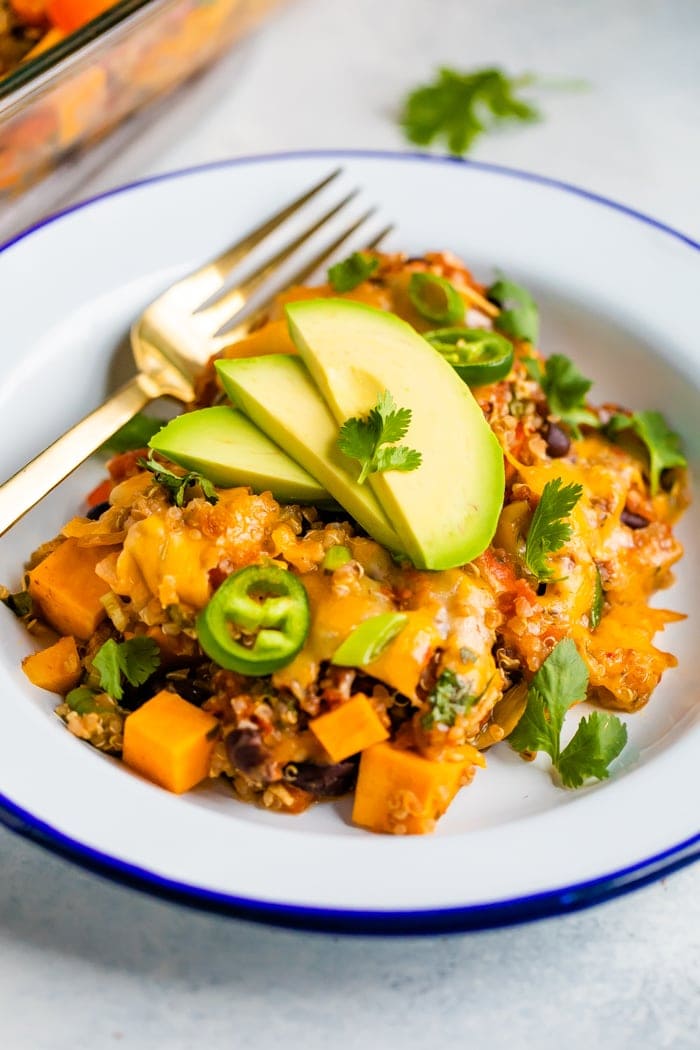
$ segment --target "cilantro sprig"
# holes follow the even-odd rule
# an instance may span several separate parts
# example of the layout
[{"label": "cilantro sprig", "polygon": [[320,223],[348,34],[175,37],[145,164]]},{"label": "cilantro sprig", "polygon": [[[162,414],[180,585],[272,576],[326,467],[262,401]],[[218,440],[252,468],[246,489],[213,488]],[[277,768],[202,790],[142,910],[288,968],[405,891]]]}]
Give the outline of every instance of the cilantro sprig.
[{"label": "cilantro sprig", "polygon": [[680,449],[680,440],[677,434],[669,429],[662,414],[656,411],[643,411],[629,415],[619,413],[612,416],[605,429],[608,436],[615,440],[621,432],[631,431],[645,447],[649,458],[649,481],[652,495],[656,495],[659,489],[661,473],[667,468],[686,465],[687,461]]},{"label": "cilantro sprig", "polygon": [[340,430],[338,446],[343,453],[361,464],[361,471],[357,480],[361,485],[370,474],[392,470],[407,472],[418,468],[422,461],[421,453],[404,445],[394,444],[406,436],[412,417],[412,410],[405,408],[398,408],[392,396],[387,390],[378,396],[376,406],[371,409],[366,418],[353,417],[345,421]]},{"label": "cilantro sprig", "polygon": [[535,511],[527,535],[524,557],[527,567],[533,576],[540,582],[552,581],[553,571],[547,561],[548,554],[556,552],[570,539],[572,532],[571,526],[566,520],[582,495],[583,489],[580,484],[572,483],[562,487],[562,478],[558,477],[546,483]]},{"label": "cilantro sprig", "polygon": [[148,460],[142,458],[137,461],[141,467],[153,473],[155,481],[166,489],[175,505],[179,507],[183,507],[187,489],[192,486],[199,486],[205,500],[211,504],[215,504],[219,499],[212,482],[196,471],[190,471],[183,475],[177,474],[155,460],[151,450]]},{"label": "cilantro sprig", "polygon": [[430,708],[422,717],[422,726],[428,730],[437,724],[441,724],[449,727],[454,725],[458,715],[465,714],[477,699],[467,688],[463,682],[450,668],[442,671],[427,698]]},{"label": "cilantro sprig", "polygon": [[461,73],[449,68],[441,68],[432,82],[420,86],[409,93],[404,102],[400,122],[408,139],[419,146],[427,146],[437,139],[444,139],[450,152],[455,155],[462,155],[468,152],[477,138],[486,131],[510,121],[529,123],[540,119],[540,112],[516,93],[536,80],[530,74],[512,78],[499,68],[488,68]]},{"label": "cilantro sprig", "polygon": [[154,640],[143,636],[137,636],[118,644],[114,639],[110,639],[101,646],[93,659],[93,667],[98,671],[100,687],[114,699],[118,701],[123,697],[123,678],[134,687],[141,685],[153,674],[160,664],[160,651]]},{"label": "cilantro sprig", "polygon": [[565,639],[557,644],[535,675],[529,688],[526,709],[521,719],[509,737],[509,742],[516,751],[544,752],[549,755],[563,785],[570,788],[577,788],[590,778],[601,780],[609,777],[609,766],[622,751],[627,741],[627,729],[617,716],[596,711],[581,719],[574,735],[565,748],[561,749],[561,733],[566,713],[573,704],[585,698],[588,682],[588,670],[572,639]]},{"label": "cilantro sprig", "polygon": [[586,378],[569,358],[562,354],[554,354],[546,360],[543,369],[539,362],[533,358],[525,359],[524,363],[530,377],[540,384],[549,406],[550,412],[561,419],[570,429],[575,438],[580,437],[580,423],[598,428],[599,424],[597,417],[585,407],[585,396],[592,386],[592,381]]},{"label": "cilantro sprig", "polygon": [[534,344],[539,340],[539,313],[537,305],[531,294],[523,287],[502,276],[487,289],[487,297],[501,308],[499,314],[494,320],[494,328],[513,339],[524,340]]},{"label": "cilantro sprig", "polygon": [[350,291],[357,287],[377,270],[379,266],[379,260],[365,252],[354,252],[347,258],[330,267],[328,271],[328,281],[335,292],[342,293]]}]

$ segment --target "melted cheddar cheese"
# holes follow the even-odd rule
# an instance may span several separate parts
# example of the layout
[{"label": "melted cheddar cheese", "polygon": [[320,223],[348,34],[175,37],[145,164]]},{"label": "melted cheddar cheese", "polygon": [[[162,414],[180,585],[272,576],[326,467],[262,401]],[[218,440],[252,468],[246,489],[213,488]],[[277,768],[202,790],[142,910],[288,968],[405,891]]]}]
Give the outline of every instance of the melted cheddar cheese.
[{"label": "melted cheddar cheese", "polygon": [[[169,505],[167,494],[129,453],[112,461],[110,507],[95,521],[76,517],[34,557],[33,568],[62,543],[89,550],[95,589],[113,623],[105,626],[100,607],[82,657],[88,672],[98,646],[110,635],[148,634],[160,647],[163,668],[175,675],[173,687],[194,677],[207,693],[206,707],[222,731],[213,749],[210,776],[228,775],[239,798],[296,813],[316,798],[339,794],[353,774],[353,762],[333,762],[308,724],[315,719],[344,723],[332,713],[358,696],[374,741],[361,780],[374,762],[389,786],[394,808],[387,817],[385,798],[365,798],[362,822],[380,830],[428,830],[461,783],[467,783],[482,760],[473,747],[487,748],[511,732],[524,710],[529,681],[561,638],[573,638],[589,669],[589,700],[629,712],[645,704],[674,657],[654,646],[654,636],[677,615],[648,605],[651,594],[672,582],[671,568],[683,552],[671,528],[687,500],[681,473],[652,499],[641,458],[593,430],[552,453],[545,438],[552,419],[543,393],[522,362],[534,349],[515,343],[516,361],[510,376],[474,393],[504,451],[507,483],[502,515],[490,547],[470,565],[442,572],[423,572],[395,562],[389,552],[342,520],[324,525],[313,509],[281,506],[267,493],[256,495],[244,488],[219,490],[216,505],[194,497],[183,507]],[[266,679],[245,677],[213,666],[199,648],[195,626],[197,614],[231,572],[252,563],[275,563],[298,575],[308,595],[311,629],[295,659]],[[496,310],[467,269],[450,254],[433,254],[414,260],[384,255],[372,277],[344,296],[399,314],[421,331],[433,326],[417,313],[407,292],[412,272],[428,271],[449,279],[464,299],[468,323],[488,327]],[[570,538],[548,558],[552,581],[538,585],[524,559],[527,531],[546,484],[556,478],[583,489],[569,517]],[[366,668],[335,667],[329,662],[340,645],[365,619],[391,612],[405,613],[405,626]],[[328,284],[314,288],[292,288],[279,295],[266,325],[225,353],[245,355],[293,351],[283,321],[285,304],[296,299],[336,294]],[[121,739],[119,712],[110,708],[108,725],[95,716],[64,715],[72,731],[109,750]],[[455,676],[469,700],[446,725],[429,717],[433,692],[443,675]],[[334,571],[323,570],[325,552],[339,544],[349,548],[351,559]],[[200,406],[220,396],[212,366],[198,384]],[[420,797],[402,782],[408,768],[422,777]]]}]

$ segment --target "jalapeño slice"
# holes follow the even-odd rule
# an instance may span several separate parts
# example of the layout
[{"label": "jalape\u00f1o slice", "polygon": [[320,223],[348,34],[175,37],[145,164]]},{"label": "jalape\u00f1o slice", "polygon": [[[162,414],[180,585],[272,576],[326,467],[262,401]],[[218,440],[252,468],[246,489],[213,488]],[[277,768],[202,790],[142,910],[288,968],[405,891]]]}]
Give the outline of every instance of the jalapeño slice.
[{"label": "jalape\u00f1o slice", "polygon": [[462,380],[470,386],[481,386],[493,383],[505,377],[511,370],[514,358],[513,346],[509,341],[496,333],[486,329],[459,327],[452,327],[432,330],[424,334],[428,341],[455,370]]},{"label": "jalape\u00f1o slice", "polygon": [[310,619],[308,598],[304,586],[292,572],[273,565],[252,565],[231,574],[223,583],[197,618],[197,633],[201,647],[209,657],[223,668],[251,676],[268,675],[289,663],[302,647],[308,634]]}]

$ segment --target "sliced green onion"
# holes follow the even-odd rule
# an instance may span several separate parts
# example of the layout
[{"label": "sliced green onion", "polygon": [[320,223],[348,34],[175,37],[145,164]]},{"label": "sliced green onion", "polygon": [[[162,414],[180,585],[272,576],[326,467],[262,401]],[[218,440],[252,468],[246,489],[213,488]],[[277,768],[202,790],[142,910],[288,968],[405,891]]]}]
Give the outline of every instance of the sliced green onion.
[{"label": "sliced green onion", "polygon": [[594,595],[589,618],[591,630],[595,630],[598,626],[601,620],[604,604],[604,594],[601,575],[599,570],[596,566],[596,575]]},{"label": "sliced green onion", "polygon": [[408,288],[408,294],[412,304],[423,318],[442,325],[452,325],[464,320],[465,312],[465,304],[459,293],[448,280],[430,273],[418,272],[411,275]]},{"label": "sliced green onion", "polygon": [[363,252],[355,252],[347,258],[332,266],[328,270],[328,280],[334,290],[340,294],[354,289],[379,268],[379,259]]},{"label": "sliced green onion", "polygon": [[343,545],[335,545],[327,550],[321,564],[322,569],[332,572],[348,563],[351,559],[351,553],[348,547]]},{"label": "sliced green onion", "polygon": [[331,664],[348,667],[363,667],[374,662],[387,646],[403,629],[408,619],[405,613],[385,613],[370,617],[353,630],[349,636],[343,641],[332,657]]}]

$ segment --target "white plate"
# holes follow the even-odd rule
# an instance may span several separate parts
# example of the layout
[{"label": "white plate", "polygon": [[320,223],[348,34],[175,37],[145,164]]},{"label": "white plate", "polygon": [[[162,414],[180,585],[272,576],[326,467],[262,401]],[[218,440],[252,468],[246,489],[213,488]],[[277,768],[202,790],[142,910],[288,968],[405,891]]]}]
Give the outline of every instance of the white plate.
[{"label": "white plate", "polygon": [[[10,613],[1,609],[2,722],[0,737],[0,809],[7,824],[94,870],[188,903],[285,924],[337,930],[409,931],[484,927],[579,907],[640,884],[699,853],[700,715],[696,645],[699,503],[686,517],[679,531],[688,548],[676,585],[658,601],[694,617],[669,629],[661,643],[680,657],[646,709],[628,719],[631,742],[612,780],[573,793],[555,789],[539,764],[526,765],[505,746],[490,752],[488,768],[460,795],[432,837],[402,839],[376,836],[349,825],[347,803],[319,806],[297,818],[269,814],[235,802],[224,788],[200,789],[182,798],[167,794],[72,737],[52,714],[53,696],[30,687],[18,666],[29,642]],[[700,245],[644,216],[571,187],[510,170],[419,157],[327,152],[240,160],[149,180],[91,201],[40,225],[0,251],[0,282],[3,304],[0,476],[7,475],[101,399],[123,365],[123,341],[130,321],[156,293],[339,163],[345,168],[344,183],[363,186],[363,202],[376,202],[397,227],[391,243],[412,253],[448,248],[463,256],[486,279],[496,266],[526,284],[540,301],[544,351],[568,353],[595,380],[594,399],[663,410],[684,439],[693,464],[699,459],[697,293],[700,277]],[[25,556],[70,517],[101,471],[89,463],[0,542],[0,581],[17,584]]]}]

